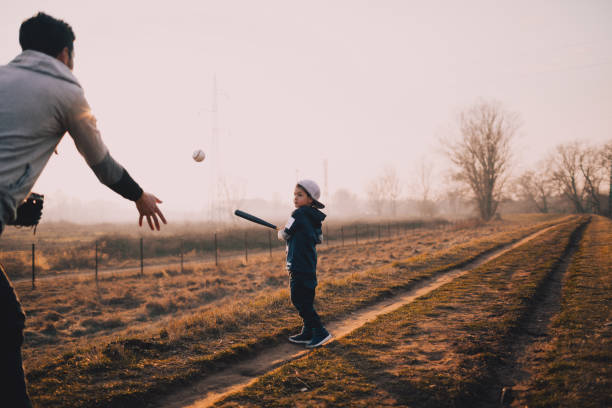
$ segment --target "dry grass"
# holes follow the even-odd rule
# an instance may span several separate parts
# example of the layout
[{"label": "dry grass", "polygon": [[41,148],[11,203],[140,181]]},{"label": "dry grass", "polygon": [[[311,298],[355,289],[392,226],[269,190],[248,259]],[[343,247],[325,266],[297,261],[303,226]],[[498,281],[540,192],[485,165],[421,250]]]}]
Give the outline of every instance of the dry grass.
[{"label": "dry grass", "polygon": [[572,233],[584,219],[576,218],[572,221],[484,265],[419,299],[362,327],[346,337],[310,354],[305,358],[286,365],[263,377],[243,391],[217,403],[219,407],[249,406],[286,407],[329,406],[348,407],[395,406],[452,407],[496,406],[501,388],[495,373],[507,357],[509,343],[535,303],[550,273],[555,269],[569,244]]},{"label": "dry grass", "polygon": [[529,407],[597,407],[612,406],[612,292],[612,221],[602,217],[595,217],[594,221],[590,225],[568,269],[562,295],[561,312],[553,322],[551,346],[543,361],[527,399]]},{"label": "dry grass", "polygon": [[[217,255],[226,260],[244,254],[246,241],[249,253],[265,250],[284,251],[284,244],[274,239],[271,231],[243,221],[240,225],[184,224],[165,226],[161,232],[152,232],[146,229],[136,230],[133,225],[116,225],[106,224],[83,226],[66,223],[44,224],[34,236],[31,229],[7,228],[0,243],[0,258],[12,279],[28,279],[31,275],[31,244],[36,244],[36,273],[38,277],[91,272],[95,267],[96,251],[99,270],[113,270],[139,267],[140,258],[140,238],[143,239],[144,258],[147,265],[162,266],[177,262],[181,255],[186,262],[213,261]],[[443,226],[463,229],[481,226],[479,222],[472,220],[451,223],[442,219],[419,220],[415,219],[400,219],[391,221],[345,221],[345,224],[325,223],[325,242],[334,244],[349,243],[395,236],[410,230],[437,229]]]},{"label": "dry grass", "polygon": [[[288,300],[286,273],[279,254],[271,261],[264,255],[249,258],[249,265],[239,260],[227,261],[219,268],[209,265],[201,265],[182,274],[170,269],[153,272],[141,278],[136,275],[103,278],[97,285],[92,279],[42,281],[34,292],[21,284],[19,291],[29,316],[25,350],[26,369],[34,400],[41,406],[122,406],[129,403],[138,405],[144,396],[167,391],[172,385],[215,371],[222,362],[255,352],[268,344],[274,344],[300,324]],[[441,231],[414,230],[407,236],[342,247],[322,247],[320,251],[320,275],[322,283],[318,295],[324,318],[335,318],[388,295],[396,288],[404,288],[422,278],[507,242],[513,241],[537,228],[532,218],[511,222],[496,222],[476,228]]]}]

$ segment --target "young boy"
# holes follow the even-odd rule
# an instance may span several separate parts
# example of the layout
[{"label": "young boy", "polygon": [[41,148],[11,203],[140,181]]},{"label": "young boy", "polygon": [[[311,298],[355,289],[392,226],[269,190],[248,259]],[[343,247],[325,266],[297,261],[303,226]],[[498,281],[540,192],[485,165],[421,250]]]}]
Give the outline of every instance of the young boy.
[{"label": "young boy", "polygon": [[300,344],[306,344],[307,349],[318,347],[331,340],[332,336],[323,326],[314,308],[315,289],[317,284],[316,272],[317,254],[315,245],[321,243],[322,237],[321,225],[326,215],[320,211],[324,206],[319,200],[320,190],[317,184],[311,180],[302,180],[297,183],[294,192],[294,204],[296,208],[284,228],[278,231],[279,239],[287,241],[287,265],[290,275],[291,300],[303,321],[303,327],[301,333],[290,337],[289,341]]}]

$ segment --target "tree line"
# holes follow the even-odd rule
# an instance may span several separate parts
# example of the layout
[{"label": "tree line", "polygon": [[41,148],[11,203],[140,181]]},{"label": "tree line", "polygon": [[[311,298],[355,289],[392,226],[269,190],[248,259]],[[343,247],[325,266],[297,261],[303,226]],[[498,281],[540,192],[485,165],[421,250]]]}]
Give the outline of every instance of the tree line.
[{"label": "tree line", "polygon": [[[432,188],[433,181],[432,172],[433,164],[424,160],[418,163],[412,176],[413,208],[422,216],[434,216],[444,202],[446,212],[459,202],[470,202],[481,220],[489,220],[498,215],[500,205],[519,201],[525,210],[545,213],[554,212],[592,213],[612,216],[612,139],[606,143],[595,145],[577,141],[558,145],[542,160],[530,169],[517,176],[513,176],[516,163],[513,144],[521,124],[519,115],[504,108],[498,101],[480,101],[461,112],[455,125],[456,135],[440,140],[440,145],[452,168],[447,177],[446,190],[433,197]],[[386,167],[379,176],[369,182],[367,189],[368,205],[371,212],[380,216],[387,206],[387,214],[395,217],[402,188],[399,176],[393,167]],[[605,196],[606,185],[610,186]]]}]

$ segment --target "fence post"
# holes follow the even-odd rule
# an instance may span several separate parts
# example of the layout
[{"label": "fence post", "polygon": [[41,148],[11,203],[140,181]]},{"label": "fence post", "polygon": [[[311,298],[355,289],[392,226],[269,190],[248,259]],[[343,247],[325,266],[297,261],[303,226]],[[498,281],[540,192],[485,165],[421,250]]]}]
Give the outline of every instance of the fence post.
[{"label": "fence post", "polygon": [[341,235],[342,243],[342,247],[344,247],[344,237],[343,226],[341,226]]},{"label": "fence post", "polygon": [[357,246],[359,242],[359,234],[358,225],[355,225],[355,239]]},{"label": "fence post", "polygon": [[268,229],[268,235],[269,253],[270,259],[272,259],[272,244],[271,231],[272,230]]},{"label": "fence post", "polygon": [[95,277],[96,283],[98,280],[98,242],[96,239],[95,244]]},{"label": "fence post", "polygon": [[140,274],[141,278],[143,275],[144,265],[143,258],[144,260],[143,247],[143,237],[141,237],[140,240]]},{"label": "fence post", "polygon": [[215,231],[214,236],[214,242],[215,260],[215,265],[218,266],[218,247],[217,234]]},{"label": "fence post", "polygon": [[329,244],[329,228],[327,224],[325,227],[326,232],[325,233],[325,237],[324,237],[326,245],[328,246]]},{"label": "fence post", "polygon": [[180,265],[181,275],[184,271],[184,243],[183,239],[181,239],[180,244]]},{"label": "fence post", "polygon": [[378,240],[382,239],[381,238],[381,227],[379,223],[378,225]]},{"label": "fence post", "polygon": [[247,231],[245,231],[244,236],[245,255],[245,263],[248,263],[248,246]]},{"label": "fence post", "polygon": [[35,243],[32,243],[32,289],[35,289]]}]

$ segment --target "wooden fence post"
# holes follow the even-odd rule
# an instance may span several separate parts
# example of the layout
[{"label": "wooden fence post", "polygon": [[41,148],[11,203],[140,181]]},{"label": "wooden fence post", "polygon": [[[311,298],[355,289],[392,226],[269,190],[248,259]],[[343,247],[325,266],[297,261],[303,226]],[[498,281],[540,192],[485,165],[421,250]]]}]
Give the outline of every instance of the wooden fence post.
[{"label": "wooden fence post", "polygon": [[245,263],[248,263],[248,245],[247,232],[246,230],[244,234],[244,238],[245,256]]},{"label": "wooden fence post", "polygon": [[32,289],[35,289],[35,243],[32,243]]},{"label": "wooden fence post", "polygon": [[215,260],[215,265],[218,266],[218,258],[219,253],[218,248],[217,234],[215,231],[214,236],[214,242]]},{"label": "wooden fence post", "polygon": [[142,278],[144,271],[144,263],[143,244],[143,237],[141,237],[140,240],[140,275]]},{"label": "wooden fence post", "polygon": [[272,244],[271,231],[272,230],[268,229],[268,235],[269,253],[270,259],[272,259]]},{"label": "wooden fence post", "polygon": [[181,239],[180,244],[180,267],[181,275],[184,271],[184,243],[183,239]]},{"label": "wooden fence post", "polygon": [[98,242],[96,239],[95,244],[95,277],[96,283],[98,280]]}]

